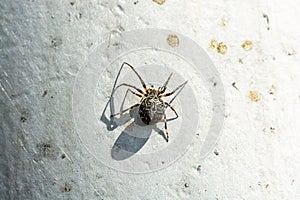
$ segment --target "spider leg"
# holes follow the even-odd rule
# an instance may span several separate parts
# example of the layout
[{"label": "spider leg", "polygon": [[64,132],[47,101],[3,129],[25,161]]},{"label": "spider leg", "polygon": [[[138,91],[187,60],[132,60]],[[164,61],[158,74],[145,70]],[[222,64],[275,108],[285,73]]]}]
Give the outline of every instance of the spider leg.
[{"label": "spider leg", "polygon": [[120,87],[123,86],[127,86],[133,88],[143,95],[145,95],[143,91],[135,86],[125,83],[123,83],[119,85],[115,88],[115,90]]},{"label": "spider leg", "polygon": [[176,111],[169,103],[165,102],[164,102],[167,106],[171,108],[174,113],[176,114],[176,117],[171,119],[171,120],[176,119],[179,117]]},{"label": "spider leg", "polygon": [[168,131],[167,127],[167,123],[166,114],[164,114],[164,118],[165,130],[166,137],[167,143],[169,140]]},{"label": "spider leg", "polygon": [[144,95],[139,94],[135,92],[130,89],[128,89],[131,93],[141,98],[145,97],[144,96]]},{"label": "spider leg", "polygon": [[139,103],[136,104],[118,113],[114,114],[113,114],[109,117],[114,117],[114,116],[122,114],[127,111],[130,110],[131,110],[136,107],[140,105]]},{"label": "spider leg", "polygon": [[172,91],[172,92],[160,95],[159,97],[165,97],[169,96],[173,94],[179,89],[185,85],[188,81],[186,81],[180,85]]},{"label": "spider leg", "polygon": [[170,80],[173,74],[174,73],[171,73],[166,81],[162,87],[162,89],[160,93],[164,93],[167,87],[168,83]]},{"label": "spider leg", "polygon": [[146,92],[147,88],[146,85],[142,78],[141,77],[138,73],[133,66],[126,62],[123,62],[122,66],[121,67],[122,69],[123,65],[127,64],[126,65],[128,66],[133,70],[138,77],[142,85]]}]

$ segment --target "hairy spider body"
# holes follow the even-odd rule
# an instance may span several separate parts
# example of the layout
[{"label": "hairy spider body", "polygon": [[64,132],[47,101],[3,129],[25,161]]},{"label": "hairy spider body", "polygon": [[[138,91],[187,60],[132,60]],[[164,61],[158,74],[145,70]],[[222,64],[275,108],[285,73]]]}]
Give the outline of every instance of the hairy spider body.
[{"label": "hairy spider body", "polygon": [[154,94],[155,95],[150,95],[147,97],[141,100],[141,103],[139,107],[139,114],[140,118],[146,125],[153,124],[157,123],[157,122],[161,121],[164,115],[166,106],[164,103],[158,96]]},{"label": "hairy spider body", "polygon": [[135,86],[125,83],[118,85],[115,89],[121,86],[126,86],[134,89],[138,92],[135,92],[130,89],[128,89],[131,93],[141,98],[140,103],[137,103],[126,109],[110,116],[113,117],[121,114],[136,107],[140,107],[138,112],[141,120],[147,125],[156,123],[160,121],[164,118],[165,130],[166,137],[167,143],[169,139],[167,125],[167,120],[165,111],[169,106],[176,115],[175,119],[179,117],[175,109],[168,103],[163,101],[162,98],[169,96],[175,93],[178,89],[182,88],[188,82],[186,81],[180,85],[171,92],[165,93],[167,86],[172,74],[170,74],[164,85],[157,89],[153,89],[147,88],[145,83],[141,77],[134,68],[134,67],[129,64],[125,62],[122,65],[120,70],[126,65],[130,67],[135,73],[138,77],[143,87],[144,91],[140,89]]}]

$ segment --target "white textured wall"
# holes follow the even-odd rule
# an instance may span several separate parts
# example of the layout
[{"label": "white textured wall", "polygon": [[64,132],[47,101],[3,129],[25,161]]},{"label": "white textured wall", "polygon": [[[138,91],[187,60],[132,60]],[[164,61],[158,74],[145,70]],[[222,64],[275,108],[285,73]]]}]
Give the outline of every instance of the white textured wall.
[{"label": "white textured wall", "polygon": [[[223,0],[201,1],[182,1],[168,0],[160,5],[150,0],[122,1],[4,1],[0,2],[1,24],[0,34],[1,48],[0,95],[1,104],[0,173],[0,199],[7,199],[300,199],[300,161],[299,157],[300,105],[300,67],[299,54],[300,34],[298,22],[299,16],[299,2],[290,0],[282,1],[227,1]],[[79,138],[73,121],[72,102],[75,79],[84,61],[90,54],[92,49],[115,34],[141,28],[161,28],[180,33],[192,39],[207,52],[219,72],[225,91],[225,117],[222,131],[217,144],[204,160],[197,157],[199,150],[195,144],[178,160],[171,165],[155,172],[138,174],[126,173],[107,167],[90,153]],[[208,47],[212,38],[227,44],[227,52],[223,55]],[[254,49],[246,52],[241,46],[245,40],[252,40]],[[260,99],[254,103],[249,97],[249,91],[257,91]],[[263,14],[269,17],[269,25]],[[226,22],[227,26],[222,26],[222,21]],[[196,132],[193,140],[197,140]],[[232,86],[234,82],[237,89]]]}]

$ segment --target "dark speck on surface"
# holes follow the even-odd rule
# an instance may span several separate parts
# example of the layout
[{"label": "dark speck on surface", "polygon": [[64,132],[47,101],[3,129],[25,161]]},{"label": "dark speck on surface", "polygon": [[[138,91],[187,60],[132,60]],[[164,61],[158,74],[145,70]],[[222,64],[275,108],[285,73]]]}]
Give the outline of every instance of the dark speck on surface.
[{"label": "dark speck on surface", "polygon": [[66,183],[64,187],[64,192],[70,192],[72,187],[71,186],[70,184]]},{"label": "dark speck on surface", "polygon": [[220,153],[216,150],[215,149],[214,153],[217,157],[219,154]]},{"label": "dark speck on surface", "polygon": [[295,54],[294,50],[293,50],[289,52],[287,52],[288,57],[289,56],[291,56]]},{"label": "dark speck on surface", "polygon": [[25,122],[27,121],[27,118],[23,116],[21,116],[20,121],[24,123]]},{"label": "dark speck on surface", "polygon": [[37,146],[40,151],[40,155],[46,158],[55,159],[55,150],[54,146],[50,143],[41,143],[37,145]]},{"label": "dark speck on surface", "polygon": [[121,5],[117,5],[118,8],[122,11],[124,11],[124,9]]},{"label": "dark speck on surface", "polygon": [[63,43],[61,38],[54,38],[51,40],[51,44],[50,47],[54,47],[54,48],[62,45],[62,43]]},{"label": "dark speck on surface", "polygon": [[269,18],[267,14],[263,14],[263,18],[265,18],[268,26],[267,25],[267,30],[270,30],[269,23]]},{"label": "dark speck on surface", "polygon": [[48,91],[46,90],[45,90],[42,96],[43,97],[45,97],[47,95]]},{"label": "dark speck on surface", "polygon": [[233,82],[232,85],[237,91],[238,89],[236,85],[236,82]]},{"label": "dark speck on surface", "polygon": [[295,181],[294,178],[291,182],[291,185],[293,185]]}]

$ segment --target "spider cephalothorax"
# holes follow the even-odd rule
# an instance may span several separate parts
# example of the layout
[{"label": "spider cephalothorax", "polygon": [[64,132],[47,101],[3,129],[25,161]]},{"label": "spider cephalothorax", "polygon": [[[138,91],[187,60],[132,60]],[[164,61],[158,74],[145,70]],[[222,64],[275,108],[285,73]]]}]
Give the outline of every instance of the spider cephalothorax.
[{"label": "spider cephalothorax", "polygon": [[180,85],[171,92],[165,93],[167,86],[172,74],[170,74],[167,80],[162,87],[158,87],[158,89],[147,88],[145,83],[141,77],[134,68],[134,67],[129,64],[125,62],[121,65],[121,69],[124,65],[127,65],[133,70],[140,80],[143,87],[144,91],[132,85],[126,83],[120,84],[117,88],[121,86],[127,86],[136,90],[138,93],[135,92],[130,89],[128,89],[130,92],[141,98],[140,102],[118,113],[110,115],[113,117],[120,114],[139,106],[139,111],[138,111],[140,119],[147,125],[156,123],[160,121],[164,118],[166,138],[167,142],[169,137],[168,135],[167,122],[165,111],[169,106],[176,115],[175,119],[179,117],[175,109],[168,103],[163,101],[162,98],[169,96],[173,94],[180,88],[184,86],[188,82],[186,81]]}]

